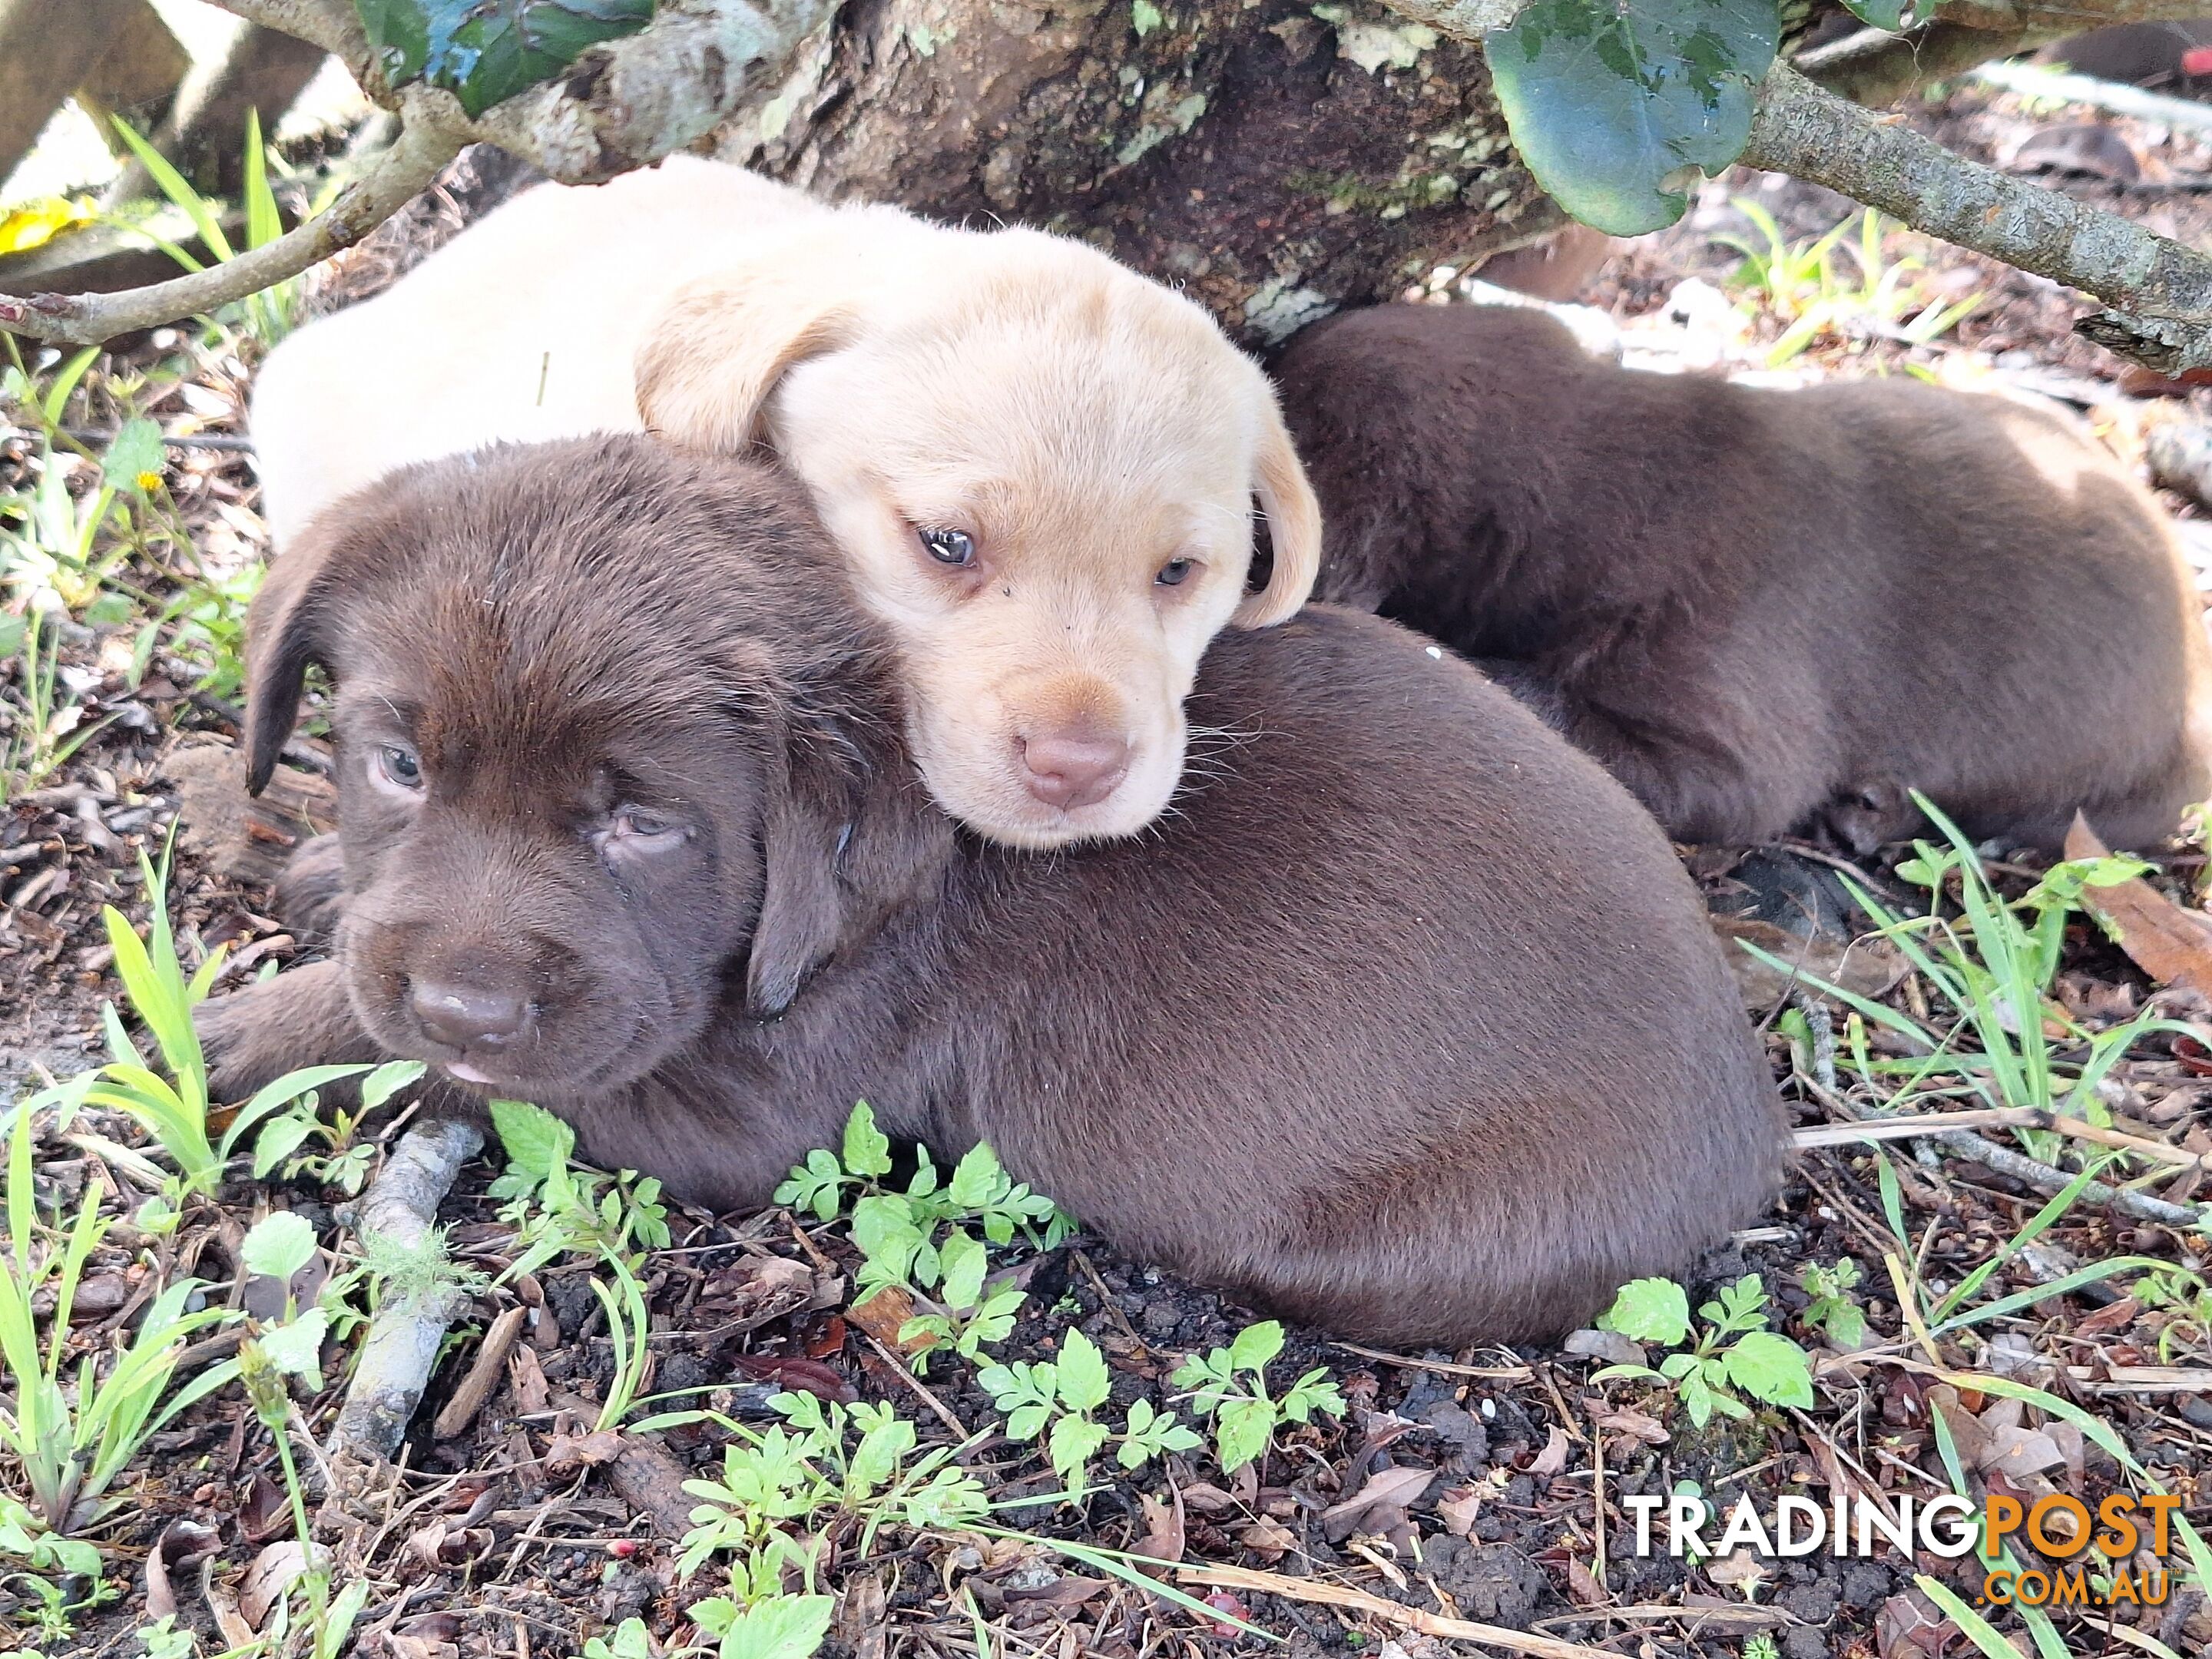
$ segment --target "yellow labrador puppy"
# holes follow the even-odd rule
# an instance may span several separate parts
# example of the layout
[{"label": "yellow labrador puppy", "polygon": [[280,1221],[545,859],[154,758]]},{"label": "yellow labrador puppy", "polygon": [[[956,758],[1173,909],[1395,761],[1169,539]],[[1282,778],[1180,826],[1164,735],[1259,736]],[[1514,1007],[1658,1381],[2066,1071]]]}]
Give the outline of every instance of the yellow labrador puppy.
[{"label": "yellow labrador puppy", "polygon": [[[318,510],[398,466],[490,443],[648,428],[680,445],[732,453],[763,443],[802,481],[850,565],[861,600],[892,629],[908,680],[908,737],[927,787],[945,809],[988,838],[1032,848],[1134,834],[1166,808],[1183,772],[1184,700],[1204,648],[1221,628],[1279,623],[1304,602],[1319,563],[1320,517],[1265,378],[1198,307],[1079,242],[1024,229],[951,229],[884,206],[832,208],[726,164],[680,157],[596,189],[539,185],[471,228],[379,297],[301,330],[270,356],[252,410],[268,514],[280,551]],[[1273,559],[1264,584],[1249,592],[1255,494],[1267,515]]]}]

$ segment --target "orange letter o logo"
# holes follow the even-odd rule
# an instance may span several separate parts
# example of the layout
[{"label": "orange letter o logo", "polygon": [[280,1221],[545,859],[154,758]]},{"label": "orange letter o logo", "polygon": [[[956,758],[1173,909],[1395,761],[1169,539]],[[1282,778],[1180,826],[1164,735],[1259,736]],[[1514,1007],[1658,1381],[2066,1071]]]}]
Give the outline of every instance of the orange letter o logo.
[{"label": "orange letter o logo", "polygon": [[[2064,1560],[2081,1552],[2090,1542],[2090,1515],[2086,1504],[2073,1497],[2056,1494],[2039,1499],[2028,1510],[2025,1534],[2029,1544],[2040,1553]],[[2070,1540],[2063,1542],[2052,1540],[2045,1529],[2046,1522],[2054,1511],[2068,1514],[2074,1526]]]}]

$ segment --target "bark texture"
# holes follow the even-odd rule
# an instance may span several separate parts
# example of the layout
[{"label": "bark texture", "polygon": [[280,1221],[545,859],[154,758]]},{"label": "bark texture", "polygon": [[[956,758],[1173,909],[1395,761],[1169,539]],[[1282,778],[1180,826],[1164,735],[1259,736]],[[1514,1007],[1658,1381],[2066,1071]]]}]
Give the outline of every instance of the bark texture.
[{"label": "bark texture", "polygon": [[939,216],[1014,219],[1080,234],[1143,270],[1180,284],[1248,344],[1262,349],[1336,307],[1394,297],[1442,265],[1462,267],[1565,222],[1514,158],[1479,49],[1361,0],[1311,5],[1284,0],[855,0],[804,43],[799,61],[766,104],[717,130],[714,152],[834,198],[888,198]]}]

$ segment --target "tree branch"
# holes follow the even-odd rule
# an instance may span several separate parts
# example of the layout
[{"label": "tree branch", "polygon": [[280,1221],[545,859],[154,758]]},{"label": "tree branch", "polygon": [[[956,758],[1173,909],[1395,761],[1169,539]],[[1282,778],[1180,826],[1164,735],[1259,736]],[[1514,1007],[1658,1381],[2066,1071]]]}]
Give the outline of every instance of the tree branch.
[{"label": "tree branch", "polygon": [[215,3],[234,15],[307,42],[337,56],[370,96],[377,97],[382,79],[370,73],[373,58],[365,32],[350,4],[325,3],[324,0],[215,0]]},{"label": "tree branch", "polygon": [[[1941,20],[1902,35],[1869,28],[1797,56],[1793,65],[1806,77],[1839,97],[1869,107],[1887,107],[1928,82],[1952,78],[1990,61],[2030,49],[2074,31],[2063,28],[1990,30]],[[2200,9],[2205,0],[2188,0]]]},{"label": "tree branch", "polygon": [[2186,20],[2204,15],[2205,0],[2092,0],[2087,8],[2038,3],[1948,5],[1928,25],[1899,35],[1869,28],[1796,57],[1794,68],[1837,95],[1874,108],[1887,106],[1923,84],[1956,76],[1986,64],[2110,23]]},{"label": "tree branch", "polygon": [[310,265],[362,240],[432,181],[460,149],[462,141],[435,118],[423,119],[411,108],[396,141],[324,211],[274,241],[222,263],[153,286],[112,294],[0,295],[0,328],[46,342],[90,343],[219,307],[295,276]]},{"label": "tree branch", "polygon": [[679,150],[777,88],[808,36],[835,16],[840,0],[660,0],[651,25],[637,33],[590,48],[557,78],[495,106],[468,129],[469,137],[495,143],[564,183],[599,183]]},{"label": "tree branch", "polygon": [[1962,158],[1902,125],[1839,99],[1778,60],[1762,86],[1743,162],[1820,184],[1896,216],[1913,228],[2091,295],[2113,308],[2076,324],[2076,331],[2100,344],[2170,374],[2212,363],[2212,260],[2136,224]]},{"label": "tree branch", "polygon": [[[653,22],[635,34],[589,48],[554,80],[501,102],[471,122],[450,91],[413,84],[392,98],[352,9],[335,0],[216,0],[233,13],[336,52],[369,93],[397,104],[404,121],[398,139],[322,214],[260,250],[169,282],[112,295],[0,296],[0,328],[45,342],[92,343],[208,310],[263,289],[362,240],[430,183],[467,142],[489,141],[567,184],[599,183],[680,149],[775,88],[808,36],[834,16],[839,0],[661,0]],[[1463,9],[1494,0],[1457,0]]]}]

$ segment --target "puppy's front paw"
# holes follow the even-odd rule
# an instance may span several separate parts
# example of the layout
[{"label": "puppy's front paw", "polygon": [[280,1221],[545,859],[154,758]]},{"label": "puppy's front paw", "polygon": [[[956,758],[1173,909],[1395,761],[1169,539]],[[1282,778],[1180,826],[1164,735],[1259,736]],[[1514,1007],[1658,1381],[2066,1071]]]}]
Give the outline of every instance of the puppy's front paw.
[{"label": "puppy's front paw", "polygon": [[275,914],[296,936],[319,941],[327,939],[336,929],[344,895],[342,841],[337,834],[316,836],[302,842],[289,859],[275,885]]},{"label": "puppy's front paw", "polygon": [[209,1069],[210,1092],[216,1099],[239,1100],[290,1071],[309,1065],[362,1062],[380,1059],[352,1013],[336,963],[325,962],[295,968],[267,981],[202,1001],[193,1011],[194,1024]]}]

